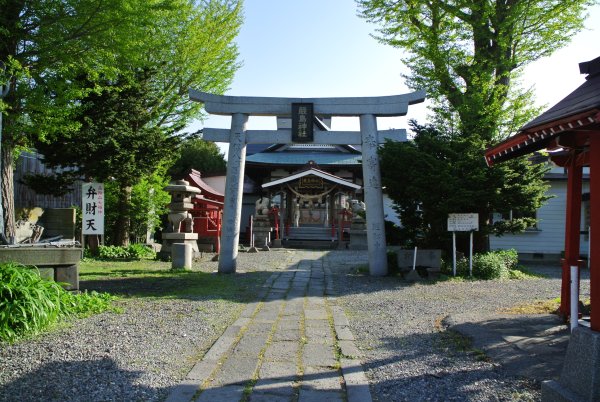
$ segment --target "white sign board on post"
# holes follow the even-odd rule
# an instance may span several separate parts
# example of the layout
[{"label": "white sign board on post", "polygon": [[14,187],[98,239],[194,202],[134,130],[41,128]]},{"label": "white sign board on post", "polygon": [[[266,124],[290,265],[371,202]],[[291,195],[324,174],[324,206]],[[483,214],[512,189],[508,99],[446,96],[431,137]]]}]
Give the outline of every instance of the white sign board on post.
[{"label": "white sign board on post", "polygon": [[469,268],[469,274],[472,276],[473,231],[478,231],[479,227],[478,213],[455,213],[453,214],[449,214],[448,219],[448,231],[453,231],[453,275],[456,276],[456,232],[470,232]]},{"label": "white sign board on post", "polygon": [[479,227],[478,213],[465,213],[463,214],[455,213],[453,214],[449,214],[448,219],[448,231],[478,231]]},{"label": "white sign board on post", "polygon": [[104,235],[104,188],[103,183],[84,183],[82,186],[82,233],[85,235]]}]

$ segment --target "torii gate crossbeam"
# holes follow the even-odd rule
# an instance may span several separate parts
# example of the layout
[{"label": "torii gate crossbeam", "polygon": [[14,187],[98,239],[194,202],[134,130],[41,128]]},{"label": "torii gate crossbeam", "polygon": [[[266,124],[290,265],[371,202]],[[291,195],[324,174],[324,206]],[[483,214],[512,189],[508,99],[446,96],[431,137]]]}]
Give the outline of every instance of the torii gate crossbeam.
[{"label": "torii gate crossbeam", "polygon": [[204,107],[207,113],[232,116],[231,130],[207,128],[203,129],[203,139],[211,141],[229,143],[221,250],[219,258],[219,273],[232,273],[236,271],[241,214],[246,143],[292,143],[292,130],[245,130],[249,115],[264,116],[291,116],[293,103],[312,104],[315,115],[338,116],[360,116],[360,132],[316,131],[312,142],[323,144],[342,144],[361,145],[363,157],[362,162],[365,200],[366,206],[367,236],[370,274],[376,276],[387,275],[387,261],[380,168],[377,152],[378,145],[388,139],[399,141],[406,141],[406,130],[393,130],[377,131],[376,117],[385,116],[403,116],[407,114],[408,106],[425,101],[425,93],[421,91],[400,95],[375,97],[323,98],[291,98],[222,96],[191,90],[189,95],[192,100],[204,103]]}]

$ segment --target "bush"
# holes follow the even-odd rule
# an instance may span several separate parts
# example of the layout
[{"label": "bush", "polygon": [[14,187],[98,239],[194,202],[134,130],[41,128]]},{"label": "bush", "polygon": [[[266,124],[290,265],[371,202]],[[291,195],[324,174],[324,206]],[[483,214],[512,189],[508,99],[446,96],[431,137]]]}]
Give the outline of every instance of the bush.
[{"label": "bush", "polygon": [[487,253],[475,255],[473,259],[473,276],[480,279],[493,279],[508,278],[509,274],[509,270],[506,265],[505,260],[502,255],[496,252],[489,252]]},{"label": "bush", "polygon": [[23,334],[30,332],[37,332],[58,319],[63,310],[60,285],[56,283],[42,280],[35,271],[13,263],[0,265],[0,338],[9,341],[13,341]]},{"label": "bush", "polygon": [[493,252],[501,257],[504,262],[505,265],[508,270],[513,270],[517,268],[518,262],[518,254],[517,250],[513,249],[510,249],[506,250],[498,250]]},{"label": "bush", "polygon": [[133,260],[140,260],[144,258],[155,258],[156,254],[152,249],[142,244],[133,244],[126,247],[118,246],[98,246],[98,258],[108,260],[118,259]]},{"label": "bush", "polygon": [[[512,272],[517,269],[518,261],[518,254],[516,250],[512,249],[508,250],[500,250],[474,255],[473,260],[473,277],[480,279],[502,279],[504,278],[519,279],[523,278],[518,274]],[[461,258],[457,260],[457,276],[468,277],[469,273],[469,262],[468,258]],[[452,274],[452,261],[442,263],[442,273],[451,276]]]},{"label": "bush", "polygon": [[112,296],[105,294],[89,293],[75,294],[64,290],[58,283],[41,279],[35,267],[28,267],[14,263],[0,264],[0,340],[12,342],[23,336],[39,332],[59,319],[64,316],[73,315],[84,316],[100,312],[109,308]]},{"label": "bush", "polygon": [[[469,274],[469,261],[467,258],[463,257],[457,259],[456,264],[456,272],[457,276],[467,277]],[[441,268],[441,273],[448,276],[453,276],[453,263],[451,258],[450,261],[443,261]]]}]

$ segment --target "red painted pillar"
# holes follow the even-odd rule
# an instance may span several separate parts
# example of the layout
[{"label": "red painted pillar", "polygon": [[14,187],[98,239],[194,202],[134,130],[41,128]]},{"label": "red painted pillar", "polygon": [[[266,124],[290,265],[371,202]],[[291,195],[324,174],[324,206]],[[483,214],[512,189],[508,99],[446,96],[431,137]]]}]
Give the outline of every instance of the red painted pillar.
[{"label": "red painted pillar", "polygon": [[568,172],[566,214],[565,237],[565,254],[562,260],[562,275],[561,298],[560,312],[562,316],[568,317],[570,312],[570,266],[574,265],[579,266],[580,248],[581,203],[582,193],[582,167],[577,165],[577,154],[573,152],[567,167]]},{"label": "red painted pillar", "polygon": [[590,243],[590,296],[592,308],[591,317],[591,329],[595,331],[600,331],[600,132],[590,133],[589,140],[590,144],[589,155],[590,177],[590,224],[591,228]]}]

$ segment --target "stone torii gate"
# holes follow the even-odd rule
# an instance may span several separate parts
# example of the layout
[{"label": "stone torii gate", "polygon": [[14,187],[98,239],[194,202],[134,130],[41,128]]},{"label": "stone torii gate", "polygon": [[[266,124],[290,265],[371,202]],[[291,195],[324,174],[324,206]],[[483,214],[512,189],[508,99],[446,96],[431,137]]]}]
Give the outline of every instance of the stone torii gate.
[{"label": "stone torii gate", "polygon": [[[224,96],[189,90],[191,100],[204,103],[205,112],[218,115],[228,115],[232,117],[231,129],[203,128],[203,138],[209,141],[229,143],[223,223],[218,273],[235,273],[239,239],[246,150],[246,144],[288,144],[299,141],[320,144],[332,144],[361,145],[364,189],[364,200],[366,204],[367,237],[370,275],[382,276],[387,274],[387,262],[381,179],[377,147],[386,140],[406,141],[406,129],[377,131],[376,116],[403,116],[407,114],[408,106],[425,101],[425,93],[421,91],[396,96],[333,98],[292,98]],[[316,115],[327,116],[360,116],[360,131],[316,131],[312,134],[312,120],[308,121],[309,127],[303,126],[302,115],[298,121],[298,107],[305,107]],[[263,116],[292,116],[293,129],[265,130],[247,130],[246,125],[250,115]],[[302,131],[299,140],[298,129],[308,129],[309,133]]]}]

